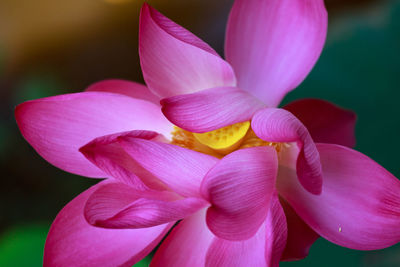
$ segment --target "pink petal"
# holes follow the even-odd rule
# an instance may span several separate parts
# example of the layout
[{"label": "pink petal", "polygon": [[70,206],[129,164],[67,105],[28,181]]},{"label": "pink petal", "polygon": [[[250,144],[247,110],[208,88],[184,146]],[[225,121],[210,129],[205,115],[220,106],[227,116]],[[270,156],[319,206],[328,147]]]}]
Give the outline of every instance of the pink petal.
[{"label": "pink petal", "polygon": [[309,253],[311,246],[320,236],[312,230],[296,213],[290,205],[282,198],[280,202],[282,207],[283,207],[287,223],[287,230],[288,228],[286,246],[281,259],[283,261],[288,261],[299,260],[305,258]]},{"label": "pink petal", "polygon": [[247,239],[254,235],[266,218],[271,197],[274,190],[278,163],[276,152],[274,148],[270,147],[255,147],[238,150],[222,158],[208,173],[204,179],[201,188],[202,195],[213,205],[208,209],[207,216],[207,224],[211,231],[218,237],[229,240],[242,240]]},{"label": "pink petal", "polygon": [[122,137],[120,143],[125,151],[137,162],[145,169],[154,175],[165,184],[173,191],[183,196],[200,197],[200,185],[203,178],[212,166],[218,162],[218,159],[211,156],[177,146],[163,143],[134,138]]},{"label": "pink petal", "polygon": [[83,215],[83,211],[85,203],[88,198],[96,189],[105,184],[105,182],[101,182],[81,194],[63,208],[51,226],[46,242],[44,254],[44,266],[89,266],[131,266],[143,258],[157,245],[173,224],[166,224],[150,228],[130,230],[123,230],[105,229],[92,226],[87,223]]},{"label": "pink petal", "polygon": [[208,248],[215,237],[208,229],[205,222],[205,208],[190,217],[183,220],[175,227],[162,243],[155,254],[150,265],[152,267],[173,267],[196,266],[205,266],[205,260]]},{"label": "pink petal", "polygon": [[121,95],[101,92],[85,92],[82,93],[63,95],[30,101],[20,104],[15,111],[16,120],[23,136],[35,149],[40,155],[52,164],[64,170],[80,175],[92,177],[104,177],[105,173],[91,163],[79,152],[79,148],[96,137],[118,132],[137,129],[150,130],[156,131],[169,136],[173,126],[166,120],[157,106],[149,102]]},{"label": "pink petal", "polygon": [[140,58],[144,79],[152,92],[163,98],[181,94],[196,92],[204,89],[225,86],[232,86],[236,85],[236,80],[232,69],[229,64],[219,57],[214,50],[190,32],[170,20],[148,5],[144,4],[141,11],[140,21],[139,44],[139,50]]},{"label": "pink petal", "polygon": [[276,107],[287,93],[299,85],[308,74],[316,62],[322,50],[325,41],[327,29],[327,13],[324,6],[323,0],[236,0],[229,18],[227,32],[225,48],[227,61],[232,65],[237,75],[239,87],[250,92],[262,100],[270,107]]},{"label": "pink petal", "polygon": [[102,170],[109,176],[138,189],[151,188],[157,190],[162,190],[167,188],[161,181],[145,169],[127,154],[121,146],[118,139],[122,137],[142,138],[142,139],[159,141],[163,139],[163,136],[155,132],[147,131],[129,131],[131,132],[126,132],[103,136],[95,139],[79,149],[85,156],[90,161]]},{"label": "pink petal", "polygon": [[279,171],[278,186],[280,193],[290,204],[299,216],[319,234],[333,243],[353,249],[364,250],[381,249],[392,245],[400,241],[400,233],[398,228],[400,224],[400,181],[370,158],[354,150],[337,145],[327,144],[317,144],[321,159],[324,175],[324,183],[321,196],[311,195],[300,186],[296,180],[294,171],[286,168]]},{"label": "pink petal", "polygon": [[89,198],[85,207],[85,217],[90,224],[101,227],[125,229],[126,228],[146,228],[180,220],[194,213],[208,204],[204,199],[192,198],[182,198],[178,195],[170,191],[139,190],[122,183],[111,183],[98,188]]},{"label": "pink petal", "polygon": [[258,137],[266,141],[273,142],[296,142],[299,148],[299,152],[296,164],[296,170],[299,181],[305,189],[314,194],[318,194],[321,193],[322,183],[322,173],[318,151],[308,131],[300,121],[288,111],[282,109],[272,108],[268,108],[260,111],[255,114],[252,120],[251,126]]},{"label": "pink petal", "polygon": [[356,142],[355,137],[355,132],[356,114],[351,111],[343,109],[327,101],[316,99],[302,99],[290,103],[283,108],[288,110],[300,120],[308,130],[315,142],[324,143],[332,143],[350,147],[354,147]]},{"label": "pink petal", "polygon": [[160,98],[155,95],[145,86],[139,83],[134,82],[130,81],[115,79],[111,79],[109,80],[104,80],[93,84],[88,87],[85,91],[109,92],[114,93],[125,95],[138,99],[146,100],[155,104],[159,105]]},{"label": "pink petal", "polygon": [[213,130],[237,123],[250,120],[253,114],[258,110],[265,107],[259,100],[242,90],[234,87],[223,87],[219,88],[213,88],[190,94],[179,95],[164,99],[161,101],[163,113],[172,123],[186,130],[193,132],[205,132]]},{"label": "pink petal", "polygon": [[275,193],[271,201],[268,216],[255,235],[248,239],[243,241],[230,241],[218,238],[214,239],[207,253],[206,266],[241,266],[245,267],[250,266],[261,266],[272,267],[279,266],[279,262],[286,243],[286,232],[287,234],[285,215],[277,197]]}]

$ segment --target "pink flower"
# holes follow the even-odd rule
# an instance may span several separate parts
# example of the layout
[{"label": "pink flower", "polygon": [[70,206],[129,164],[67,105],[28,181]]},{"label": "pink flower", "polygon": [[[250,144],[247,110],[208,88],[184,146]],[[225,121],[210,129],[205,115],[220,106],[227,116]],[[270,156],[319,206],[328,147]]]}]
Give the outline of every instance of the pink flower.
[{"label": "pink flower", "polygon": [[312,243],[321,236],[338,245],[360,250],[381,249],[399,242],[400,204],[400,181],[371,159],[353,150],[355,115],[324,101],[311,99],[294,102],[281,109],[277,107],[285,94],[299,85],[317,61],[325,40],[327,25],[327,15],[322,0],[236,0],[228,21],[225,61],[210,47],[195,36],[145,4],[142,9],[140,21],[140,56],[146,87],[132,82],[112,80],[94,84],[82,93],[58,96],[26,102],[16,108],[16,118],[22,134],[41,156],[57,167],[75,174],[96,178],[108,178],[76,197],[59,213],[50,230],[45,248],[44,266],[130,266],[148,254],[161,240],[178,220],[182,220],[165,239],[153,258],[152,266],[278,266],[280,260],[300,259],[306,256]]}]

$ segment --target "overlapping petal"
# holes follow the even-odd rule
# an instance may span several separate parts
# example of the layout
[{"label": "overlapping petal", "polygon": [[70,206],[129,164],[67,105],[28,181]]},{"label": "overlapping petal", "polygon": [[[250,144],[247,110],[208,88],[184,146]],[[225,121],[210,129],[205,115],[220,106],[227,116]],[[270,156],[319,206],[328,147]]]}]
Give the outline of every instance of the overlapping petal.
[{"label": "overlapping petal", "polygon": [[227,60],[233,67],[237,76],[239,87],[250,92],[262,100],[270,107],[276,107],[287,93],[299,85],[308,74],[316,62],[322,50],[325,41],[327,29],[327,13],[322,0],[236,0],[229,17],[226,38],[225,51]]},{"label": "overlapping petal", "polygon": [[299,149],[299,151],[296,163],[296,170],[299,181],[305,189],[314,194],[318,194],[321,192],[322,184],[322,173],[319,155],[318,151],[307,129],[296,117],[286,110],[274,108],[268,108],[260,111],[255,114],[252,120],[251,126],[258,137],[266,141],[273,142],[296,142]]},{"label": "overlapping petal", "polygon": [[229,64],[219,57],[214,50],[190,32],[168,19],[145,3],[142,8],[140,19],[139,48],[140,59],[144,78],[150,90],[157,95],[163,98],[181,94],[196,92],[205,89],[224,86],[236,86],[236,79],[233,71]]},{"label": "overlapping petal", "polygon": [[283,207],[287,223],[287,240],[285,249],[282,256],[281,260],[285,261],[289,261],[298,260],[305,258],[309,253],[311,246],[320,236],[314,231],[300,218],[287,201],[281,198],[280,201],[282,207]]},{"label": "overlapping petal", "polygon": [[157,245],[173,224],[165,224],[153,227],[142,229],[131,229],[125,230],[106,229],[92,226],[85,220],[83,211],[86,201],[95,190],[108,182],[101,182],[81,194],[64,207],[58,215],[51,227],[47,238],[44,253],[44,266],[48,267],[53,266],[67,267],[72,266],[83,266],[88,267],[93,266],[131,266],[143,258]]},{"label": "overlapping petal", "polygon": [[162,135],[149,131],[138,131],[132,131],[103,136],[96,138],[81,148],[80,151],[90,161],[111,177],[131,186],[138,189],[143,189],[150,188],[156,190],[164,190],[168,187],[160,181],[160,180],[145,169],[125,152],[118,140],[123,137],[139,138],[147,140],[162,141],[165,139]]},{"label": "overlapping petal", "polygon": [[145,190],[139,190],[123,183],[116,183],[104,184],[96,190],[89,198],[85,207],[85,217],[90,224],[101,227],[123,229],[130,228],[134,229],[151,227],[179,220],[191,215],[208,204],[205,200],[198,198],[183,198],[173,192],[167,191]]},{"label": "overlapping petal", "polygon": [[137,162],[145,169],[154,175],[173,191],[183,196],[200,197],[200,185],[202,180],[208,171],[217,163],[218,159],[214,157],[177,146],[169,144],[136,138],[126,137],[121,137],[120,143],[124,150]]},{"label": "overlapping petal", "polygon": [[332,143],[350,147],[354,147],[356,142],[355,135],[356,114],[351,111],[343,109],[327,101],[316,99],[302,99],[290,103],[282,108],[289,111],[301,121],[307,129],[315,142],[322,143]]},{"label": "overlapping petal", "polygon": [[321,194],[317,196],[307,193],[295,179],[295,172],[287,167],[279,170],[278,186],[279,192],[290,204],[299,216],[321,236],[336,244],[349,248],[363,250],[381,249],[392,245],[400,241],[400,233],[398,229],[400,222],[400,181],[378,164],[366,156],[351,149],[337,145],[327,144],[316,144],[320,153],[324,176],[324,182]]},{"label": "overlapping petal", "polygon": [[221,128],[228,125],[250,120],[252,116],[257,110],[261,109],[266,106],[257,99],[248,93],[238,88],[232,87],[223,87],[219,88],[213,88],[190,94],[179,95],[161,100],[163,114],[173,123],[186,130],[193,132],[206,132]]},{"label": "overlapping petal", "polygon": [[89,91],[106,92],[115,93],[129,96],[134,98],[139,99],[145,100],[153,103],[159,105],[160,98],[155,95],[145,86],[139,83],[134,82],[125,80],[113,79],[105,80],[97,82],[89,86],[85,91]]},{"label": "overlapping petal", "polygon": [[238,150],[222,158],[207,174],[203,181],[201,188],[202,195],[213,205],[207,210],[207,223],[211,231],[218,237],[229,240],[242,240],[247,239],[254,235],[266,218],[270,201],[274,190],[277,173],[278,161],[275,149],[271,147],[254,147],[245,149]]},{"label": "overlapping petal", "polygon": [[16,107],[15,114],[18,125],[22,134],[41,156],[54,165],[64,170],[80,175],[91,177],[104,177],[105,173],[91,163],[78,151],[80,147],[97,137],[118,132],[139,129],[156,131],[169,137],[172,126],[162,114],[159,107],[152,103],[122,95],[102,92],[85,92],[80,93],[56,96],[25,102]]}]

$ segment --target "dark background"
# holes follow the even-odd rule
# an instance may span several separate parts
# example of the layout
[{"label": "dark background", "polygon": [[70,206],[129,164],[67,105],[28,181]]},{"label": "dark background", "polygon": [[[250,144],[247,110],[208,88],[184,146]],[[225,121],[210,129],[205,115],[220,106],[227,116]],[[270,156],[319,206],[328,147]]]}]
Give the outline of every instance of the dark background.
[{"label": "dark background", "polygon": [[[13,114],[14,107],[23,101],[57,94],[81,91],[91,83],[108,78],[119,78],[142,81],[137,50],[138,20],[140,6],[144,2],[137,0],[94,0],[72,1],[46,0],[0,0],[0,157],[1,175],[0,198],[0,266],[41,266],[44,243],[49,226],[59,210],[74,197],[96,181],[78,177],[55,168],[39,157],[18,132]],[[300,98],[311,97],[326,99],[346,108],[354,110],[358,115],[356,149],[373,158],[396,176],[400,177],[399,160],[400,114],[399,110],[400,84],[400,2],[386,0],[326,0],[330,20],[327,43],[319,61],[304,83],[285,98],[284,103]],[[208,43],[222,55],[225,24],[233,0],[155,0],[148,2],[167,16],[189,29]],[[281,266],[367,266],[371,267],[400,266],[400,245],[380,251],[362,252],[342,248],[321,239],[314,244],[307,260],[291,263],[282,263]]]}]

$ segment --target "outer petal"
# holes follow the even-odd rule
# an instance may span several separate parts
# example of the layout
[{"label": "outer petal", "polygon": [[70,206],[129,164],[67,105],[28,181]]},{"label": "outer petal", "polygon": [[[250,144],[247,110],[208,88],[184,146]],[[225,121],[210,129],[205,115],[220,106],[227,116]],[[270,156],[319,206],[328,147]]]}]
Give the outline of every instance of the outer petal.
[{"label": "outer petal", "polygon": [[229,125],[250,120],[252,116],[257,110],[261,109],[266,106],[257,99],[243,90],[233,87],[223,87],[204,90],[200,92],[189,94],[175,96],[161,100],[163,114],[173,123],[186,130],[193,132],[205,132],[214,130]]},{"label": "outer petal", "polygon": [[202,199],[194,198],[183,198],[173,192],[167,191],[143,190],[139,190],[122,183],[111,183],[98,188],[89,198],[86,204],[85,211],[85,217],[90,224],[101,227],[125,229],[126,228],[145,228],[159,225],[170,222],[174,222],[188,216],[209,204]]},{"label": "outer petal", "polygon": [[285,216],[276,194],[272,198],[267,218],[255,235],[248,239],[243,241],[231,241],[215,238],[213,242],[208,250],[206,262],[206,266],[212,267],[213,266],[241,266],[245,267],[250,266],[263,266],[274,267],[279,266],[279,262],[286,243],[286,233],[287,233]]},{"label": "outer petal", "polygon": [[280,202],[284,210],[285,215],[287,223],[287,229],[288,229],[286,246],[281,259],[283,261],[288,261],[299,260],[305,258],[309,253],[311,246],[320,236],[312,230],[296,213],[290,205],[281,197]]},{"label": "outer petal", "polygon": [[219,161],[208,173],[204,179],[201,187],[201,191],[204,197],[209,200],[212,205],[208,210],[207,215],[207,224],[212,232],[218,237],[229,240],[242,240],[247,239],[254,235],[266,218],[270,201],[274,190],[277,173],[278,162],[275,149],[271,147],[254,147],[252,148],[242,149],[229,154]]},{"label": "outer petal", "polygon": [[15,114],[17,122],[22,134],[41,156],[54,165],[64,170],[80,175],[92,177],[105,177],[104,173],[90,162],[77,150],[96,137],[117,132],[138,129],[153,130],[169,136],[172,126],[164,117],[157,106],[149,102],[117,94],[98,92],[85,92],[82,93],[63,95],[25,102],[16,107]]},{"label": "outer petal", "polygon": [[350,147],[354,147],[356,142],[355,137],[355,132],[356,114],[351,111],[343,109],[327,101],[316,99],[302,99],[290,103],[283,108],[289,111],[297,117],[304,125],[307,128],[315,142],[324,143],[332,143]]},{"label": "outer petal", "polygon": [[85,157],[111,177],[131,186],[138,189],[145,189],[149,188],[157,190],[163,190],[167,189],[167,186],[163,184],[160,180],[145,169],[127,154],[119,143],[119,139],[122,137],[140,138],[148,140],[162,141],[163,136],[155,132],[147,131],[129,131],[131,132],[126,132],[103,136],[94,139],[79,150],[85,155]]},{"label": "outer petal", "polygon": [[324,182],[322,194],[318,196],[312,195],[305,191],[296,181],[294,172],[289,169],[280,169],[278,183],[279,191],[291,205],[299,216],[319,234],[330,241],[339,245],[354,249],[363,250],[381,249],[392,245],[400,241],[400,233],[398,229],[400,222],[400,181],[374,161],[362,154],[348,148],[337,145],[319,144],[317,146],[320,152],[324,175]]},{"label": "outer petal", "polygon": [[156,252],[150,265],[152,267],[174,267],[197,266],[205,266],[205,260],[208,248],[215,237],[206,226],[205,219],[206,210],[205,209],[185,219],[176,226],[166,238]]},{"label": "outer petal", "polygon": [[155,104],[159,105],[160,98],[155,95],[145,86],[139,83],[134,82],[130,81],[115,79],[109,79],[111,80],[106,80],[94,83],[88,87],[85,91],[109,92],[114,93],[125,95],[138,99],[146,100]]},{"label": "outer petal", "polygon": [[194,92],[209,88],[224,86],[232,86],[236,85],[236,80],[232,69],[229,64],[219,57],[215,51],[191,33],[165,17],[145,3],[142,8],[140,19],[139,48],[140,59],[144,78],[149,87],[154,93],[162,98],[182,94]]},{"label": "outer petal", "polygon": [[44,266],[104,266],[131,266],[140,260],[151,251],[168,231],[173,224],[166,224],[151,228],[132,230],[123,230],[105,229],[92,226],[87,223],[83,215],[83,211],[85,203],[88,198],[97,188],[105,183],[103,182],[92,187],[77,197],[63,208],[51,226],[46,242],[44,254]]},{"label": "outer petal", "polygon": [[308,74],[316,62],[322,50],[325,41],[327,29],[327,13],[322,0],[236,0],[229,18],[227,32],[225,49],[227,61],[232,65],[237,75],[239,87],[250,92],[261,99],[269,106],[274,107],[278,106],[285,94],[299,85]]},{"label": "outer petal", "polygon": [[200,185],[203,178],[212,166],[214,166],[219,160],[211,156],[177,146],[163,143],[150,141],[136,138],[124,137],[120,139],[120,143],[125,151],[137,162],[145,169],[154,175],[171,189],[175,192],[183,196],[200,197]]},{"label": "outer petal", "polygon": [[267,108],[256,113],[252,120],[251,126],[257,136],[266,141],[273,142],[297,142],[299,149],[299,151],[296,163],[296,170],[299,181],[305,189],[314,194],[318,194],[321,193],[322,183],[322,173],[318,151],[308,131],[300,121],[288,111],[282,109],[272,108]]}]

